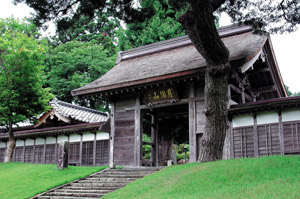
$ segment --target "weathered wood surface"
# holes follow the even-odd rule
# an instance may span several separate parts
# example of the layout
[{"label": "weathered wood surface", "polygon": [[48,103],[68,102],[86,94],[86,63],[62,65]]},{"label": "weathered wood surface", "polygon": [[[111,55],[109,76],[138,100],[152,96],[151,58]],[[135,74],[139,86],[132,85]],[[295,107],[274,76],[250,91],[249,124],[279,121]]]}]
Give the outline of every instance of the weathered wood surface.
[{"label": "weathered wood surface", "polygon": [[[196,108],[196,102],[189,102],[189,144],[190,158],[189,156],[190,162],[196,162],[197,159],[196,154],[197,154],[196,149],[196,123],[197,119]],[[195,88],[194,84],[191,84],[190,87],[190,91],[189,96],[190,98],[195,97]]]},{"label": "weathered wood surface", "polygon": [[69,142],[63,141],[64,142],[60,142],[58,146],[58,157],[57,166],[59,169],[63,169],[68,167],[68,160],[69,146]]}]

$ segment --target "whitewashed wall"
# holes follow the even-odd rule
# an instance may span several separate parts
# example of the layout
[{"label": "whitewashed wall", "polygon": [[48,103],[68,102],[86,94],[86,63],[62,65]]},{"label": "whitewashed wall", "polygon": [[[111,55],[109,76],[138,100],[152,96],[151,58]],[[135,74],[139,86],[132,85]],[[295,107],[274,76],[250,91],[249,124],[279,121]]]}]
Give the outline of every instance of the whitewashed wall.
[{"label": "whitewashed wall", "polygon": [[24,146],[24,140],[16,140],[16,144],[17,148],[19,146]]},{"label": "whitewashed wall", "polygon": [[108,140],[109,138],[109,133],[101,132],[97,132],[96,135],[96,139],[99,140]]},{"label": "whitewashed wall", "polygon": [[282,111],[282,121],[284,122],[293,121],[300,120],[300,110],[299,108],[297,109],[291,109]]},{"label": "whitewashed wall", "polygon": [[47,137],[46,140],[46,144],[55,144],[56,142],[56,138],[54,137]]},{"label": "whitewashed wall", "polygon": [[233,128],[245,126],[249,126],[254,125],[254,121],[252,116],[249,114],[246,114],[242,115],[238,115],[233,117],[232,120],[232,124]]},{"label": "whitewashed wall", "polygon": [[272,123],[278,123],[279,121],[278,113],[276,112],[264,112],[257,114],[257,125]]},{"label": "whitewashed wall", "polygon": [[78,134],[70,134],[70,142],[80,142],[81,138],[82,137]]},{"label": "whitewashed wall", "polygon": [[36,145],[43,145],[45,140],[44,138],[36,138]]},{"label": "whitewashed wall", "polygon": [[33,146],[34,144],[34,140],[32,139],[26,139],[25,142],[25,146]]},{"label": "whitewashed wall", "polygon": [[0,148],[5,148],[6,146],[6,142],[0,142]]},{"label": "whitewashed wall", "polygon": [[90,133],[85,133],[81,136],[83,136],[82,139],[84,141],[93,141],[95,137],[94,134]]},{"label": "whitewashed wall", "polygon": [[64,141],[68,141],[68,137],[63,135],[61,135],[57,137],[57,141],[58,143]]}]

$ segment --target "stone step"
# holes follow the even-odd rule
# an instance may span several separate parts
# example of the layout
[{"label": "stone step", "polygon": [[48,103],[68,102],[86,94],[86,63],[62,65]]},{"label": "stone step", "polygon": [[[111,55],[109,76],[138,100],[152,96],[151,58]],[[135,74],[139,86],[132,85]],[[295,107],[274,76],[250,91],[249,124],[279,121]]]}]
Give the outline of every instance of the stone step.
[{"label": "stone step", "polygon": [[105,195],[105,193],[73,193],[57,192],[50,192],[45,195],[47,196],[61,196],[76,197],[100,197]]},{"label": "stone step", "polygon": [[145,171],[141,172],[120,172],[122,171],[116,172],[112,172],[106,171],[108,172],[104,172],[97,175],[101,175],[102,174],[109,175],[107,174],[112,175],[148,175],[153,173],[153,171],[150,171],[144,172]]},{"label": "stone step", "polygon": [[94,199],[98,197],[76,197],[62,196],[39,196],[36,198],[41,199]]},{"label": "stone step", "polygon": [[135,178],[91,178],[87,179],[78,181],[80,183],[93,183],[97,182],[95,183],[100,182],[128,182],[126,183],[132,182],[136,180]]},{"label": "stone step", "polygon": [[70,186],[67,186],[63,187],[63,189],[74,190],[115,190],[120,188],[118,187],[95,187],[97,186],[91,187],[82,187]]},{"label": "stone step", "polygon": [[59,189],[52,191],[55,193],[108,193],[112,191],[114,190],[99,190],[95,189],[89,190],[79,189],[81,190],[64,189]]},{"label": "stone step", "polygon": [[155,169],[157,168],[153,169],[137,169],[126,168],[122,169],[110,169],[104,172],[155,172],[161,170],[159,169]]},{"label": "stone step", "polygon": [[108,177],[119,178],[142,178],[146,175],[119,175],[121,174],[117,175],[105,174],[104,173],[101,175],[97,175],[93,177],[100,177],[98,178],[102,177],[106,177],[110,178]]},{"label": "stone step", "polygon": [[76,187],[122,187],[127,185],[129,183],[70,183],[71,186]]}]

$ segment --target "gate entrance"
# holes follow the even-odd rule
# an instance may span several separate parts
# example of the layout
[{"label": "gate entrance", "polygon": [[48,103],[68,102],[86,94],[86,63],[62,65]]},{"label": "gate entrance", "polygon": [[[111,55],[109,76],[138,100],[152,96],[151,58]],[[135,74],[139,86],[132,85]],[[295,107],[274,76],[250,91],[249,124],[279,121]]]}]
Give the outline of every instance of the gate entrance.
[{"label": "gate entrance", "polygon": [[183,149],[185,145],[188,149],[189,139],[189,121],[188,104],[182,104],[180,105],[176,105],[159,108],[155,108],[151,109],[143,110],[143,135],[142,160],[142,166],[166,166],[168,160],[176,159],[172,155],[172,150],[175,156],[176,150],[178,159],[184,158]]}]

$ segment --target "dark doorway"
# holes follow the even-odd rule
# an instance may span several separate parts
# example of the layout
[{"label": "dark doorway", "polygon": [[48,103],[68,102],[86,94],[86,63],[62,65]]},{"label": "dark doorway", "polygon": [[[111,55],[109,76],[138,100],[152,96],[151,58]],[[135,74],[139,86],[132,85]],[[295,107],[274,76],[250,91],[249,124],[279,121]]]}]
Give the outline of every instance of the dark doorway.
[{"label": "dark doorway", "polygon": [[183,146],[188,146],[189,142],[189,125],[188,108],[188,104],[184,104],[180,105],[170,106],[165,107],[149,109],[144,111],[143,118],[143,133],[142,162],[143,166],[163,166],[167,165],[167,161],[172,159],[172,149],[180,153],[176,155],[182,158],[181,154]]}]

